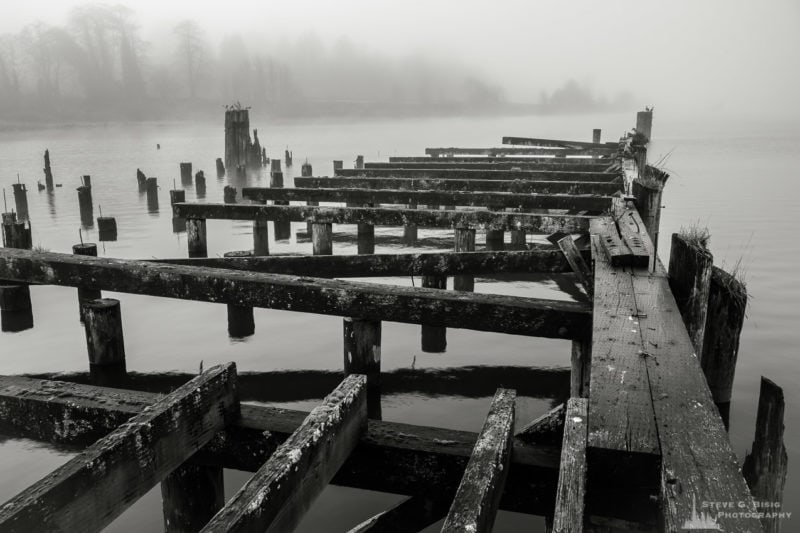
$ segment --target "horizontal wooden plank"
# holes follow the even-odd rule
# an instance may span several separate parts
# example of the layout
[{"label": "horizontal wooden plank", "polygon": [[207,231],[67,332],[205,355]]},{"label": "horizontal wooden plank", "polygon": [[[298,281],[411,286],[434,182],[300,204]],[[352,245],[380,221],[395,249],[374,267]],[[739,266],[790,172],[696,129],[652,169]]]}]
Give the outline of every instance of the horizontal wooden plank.
[{"label": "horizontal wooden plank", "polygon": [[510,464],[515,413],[515,392],[507,389],[498,389],[460,484],[441,531],[446,533],[467,532],[484,533],[492,530],[500,498],[503,492]]},{"label": "horizontal wooden plank", "polygon": [[[122,425],[56,470],[7,502],[0,509],[0,530],[9,532],[52,531],[100,531],[131,504],[210,441],[217,433],[239,417],[239,403],[237,394],[235,364],[213,367],[166,397],[156,399]],[[29,417],[22,401],[17,411],[3,410],[4,419]],[[64,419],[63,432],[73,428]]]},{"label": "horizontal wooden plank", "polygon": [[536,138],[508,136],[502,137],[502,144],[506,145],[539,147],[562,148],[571,148],[575,149],[582,148],[610,148],[616,150],[619,144],[618,142],[595,143],[589,142],[560,140]]},{"label": "horizontal wooden plank", "polygon": [[497,192],[424,191],[341,188],[242,188],[242,197],[257,201],[307,201],[340,202],[363,204],[406,204],[491,207],[495,210],[500,208],[549,209],[562,209],[586,211],[605,211],[610,209],[612,198],[608,196],[581,196],[524,194]]},{"label": "horizontal wooden plank", "polygon": [[442,157],[420,156],[389,156],[389,163],[441,163],[449,164],[474,163],[517,163],[551,165],[571,165],[575,164],[586,165],[597,165],[606,166],[616,162],[616,158],[606,157],[576,157],[562,158],[539,156],[535,154],[530,155],[493,157],[477,156],[456,156]]},{"label": "horizontal wooden plank", "polygon": [[451,155],[476,155],[480,156],[531,155],[551,156],[555,155],[562,156],[590,155],[595,156],[616,154],[618,148],[615,146],[591,148],[568,149],[529,147],[527,146],[507,147],[471,148],[447,147],[425,148],[425,154],[439,157]]},{"label": "horizontal wooden plank", "polygon": [[447,210],[401,209],[355,207],[322,207],[318,206],[205,203],[174,203],[173,208],[174,217],[200,219],[251,220],[263,218],[267,220],[300,222],[309,221],[342,224],[365,224],[395,226],[413,224],[419,227],[461,227],[523,230],[530,233],[551,233],[557,231],[568,233],[579,233],[588,231],[590,215],[565,215],[561,214],[543,215],[525,213],[495,212],[479,210]]},{"label": "horizontal wooden plank", "polygon": [[209,533],[260,531],[273,532],[293,531],[307,509],[322,491],[356,446],[367,425],[366,375],[350,375],[309,414],[298,429],[285,441],[281,443],[267,461],[211,520],[201,531]]},{"label": "horizontal wooden plank", "polygon": [[295,274],[300,273],[314,277],[331,278],[429,275],[481,274],[485,275],[509,273],[562,273],[571,272],[571,267],[562,253],[555,249],[539,249],[527,251],[509,251],[428,253],[320,256],[280,256],[164,259],[146,260],[151,262],[281,274]]},{"label": "horizontal wooden plank", "polygon": [[454,169],[366,169],[335,169],[335,177],[367,177],[390,178],[439,179],[467,179],[492,180],[557,181],[596,182],[610,182],[618,177],[616,173],[577,171],[549,170],[487,170],[458,168]]},{"label": "horizontal wooden plank", "polygon": [[621,167],[615,162],[602,159],[591,159],[587,160],[568,158],[565,163],[563,158],[546,159],[494,158],[489,159],[477,158],[428,158],[424,161],[366,162],[365,169],[464,169],[487,170],[510,170],[514,169],[527,170],[549,170],[572,171],[601,172],[617,172]]},{"label": "horizontal wooden plank", "polygon": [[487,192],[501,192],[531,194],[549,194],[610,196],[623,191],[623,183],[553,182],[534,182],[522,180],[511,181],[497,180],[454,180],[398,178],[366,178],[294,177],[295,187],[325,188],[359,188],[442,191]]},{"label": "horizontal wooden plank", "polygon": [[[429,494],[436,496],[455,492],[477,438],[477,433],[372,420],[361,442],[333,482],[344,486],[404,494]],[[142,411],[160,397],[156,394],[18,377],[0,376],[0,411],[15,414],[1,419],[3,432],[47,442],[88,445]],[[232,423],[193,458],[203,464],[255,472],[281,443],[298,428],[309,413],[266,406],[243,404],[241,419]],[[559,447],[529,445],[515,439],[511,470],[501,508],[522,512],[543,514],[551,511],[558,469]]]},{"label": "horizontal wooden plank", "polygon": [[589,326],[590,310],[586,304],[580,303],[384,285],[306,277],[151,263],[147,262],[39,252],[3,248],[0,252],[0,279],[46,284],[73,286],[182,299],[362,318],[558,338],[580,338]]},{"label": "horizontal wooden plank", "polygon": [[583,533],[584,514],[587,474],[586,451],[587,445],[587,424],[588,400],[580,398],[570,398],[567,404],[558,485],[552,531],[560,533]]}]

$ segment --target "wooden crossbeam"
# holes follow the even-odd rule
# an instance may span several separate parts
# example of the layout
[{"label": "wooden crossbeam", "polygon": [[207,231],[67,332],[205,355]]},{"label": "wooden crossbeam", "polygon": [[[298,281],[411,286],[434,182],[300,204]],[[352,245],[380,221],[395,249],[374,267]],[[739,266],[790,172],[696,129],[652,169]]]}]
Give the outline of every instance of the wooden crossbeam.
[{"label": "wooden crossbeam", "polygon": [[469,532],[482,533],[491,531],[509,470],[513,436],[515,392],[511,390],[498,389],[459,487],[442,528],[443,533]]},{"label": "wooden crossbeam", "polygon": [[400,163],[422,163],[426,164],[439,162],[447,164],[478,163],[515,163],[532,164],[555,165],[571,165],[575,164],[586,165],[596,165],[607,166],[616,162],[614,159],[607,157],[574,157],[566,158],[546,157],[536,156],[536,154],[532,154],[527,156],[510,156],[496,157],[468,156],[435,157],[427,156],[395,156],[389,157],[389,164]]},{"label": "wooden crossbeam", "polygon": [[425,154],[436,157],[440,157],[452,155],[500,156],[513,155],[565,156],[604,156],[616,154],[617,149],[616,145],[607,147],[587,148],[572,149],[528,147],[507,147],[473,148],[446,147],[440,148],[425,148]]},{"label": "wooden crossbeam", "polygon": [[332,278],[398,276],[417,275],[494,274],[517,273],[562,273],[571,272],[571,267],[561,251],[553,249],[537,249],[528,251],[423,253],[325,256],[281,256],[165,259],[147,260],[157,263],[218,268],[280,274],[302,273],[313,277]]},{"label": "wooden crossbeam", "polygon": [[558,181],[595,182],[609,182],[617,178],[617,173],[577,171],[547,170],[482,170],[458,168],[454,169],[384,169],[367,168],[363,169],[338,169],[334,172],[336,177],[368,177],[391,178],[444,179],[469,179],[492,180]]},{"label": "wooden crossbeam", "polygon": [[586,458],[587,436],[587,416],[588,400],[579,398],[572,398],[567,402],[559,476],[552,531],[559,533],[582,533],[584,522],[584,501],[586,490],[587,473]]},{"label": "wooden crossbeam", "polygon": [[[477,433],[372,420],[354,453],[341,469],[333,483],[345,486],[403,494],[425,494],[436,497],[455,492],[477,439]],[[6,413],[0,421],[4,433],[47,442],[77,445],[89,445],[145,409],[159,398],[157,394],[19,377],[0,376],[0,412]],[[240,420],[232,422],[192,459],[202,464],[251,471],[259,469],[278,446],[302,424],[307,412],[256,405],[242,404]],[[501,508],[521,512],[542,514],[551,512],[558,471],[559,447],[542,445],[532,446],[515,439],[511,471]]]},{"label": "wooden crossbeam", "polygon": [[585,215],[542,215],[525,213],[497,212],[473,210],[438,210],[347,207],[329,207],[294,205],[272,205],[208,203],[175,203],[173,207],[174,216],[192,219],[256,220],[260,219],[297,222],[308,221],[322,223],[351,224],[365,224],[395,226],[413,224],[419,227],[462,227],[504,229],[518,229],[533,233],[551,233],[557,231],[568,233],[587,232],[590,216]]},{"label": "wooden crossbeam", "polygon": [[3,248],[0,252],[0,279],[46,284],[84,287],[138,294],[342,316],[360,317],[381,320],[559,338],[581,338],[589,326],[589,308],[582,303],[446,291],[294,276],[151,263],[147,262],[39,252]]},{"label": "wooden crossbeam", "polygon": [[556,148],[571,148],[575,149],[586,148],[611,148],[616,150],[619,143],[615,142],[598,143],[547,139],[523,137],[505,136],[502,139],[502,144],[507,145]]},{"label": "wooden crossbeam", "polygon": [[[0,507],[0,530],[9,532],[52,531],[100,531],[131,504],[211,440],[213,436],[239,417],[235,364],[213,367],[166,397],[160,398],[108,435],[71,460]],[[10,412],[3,409],[5,416],[27,417],[25,411]],[[63,421],[63,431],[71,431],[68,419]]]},{"label": "wooden crossbeam", "polygon": [[[489,161],[470,161],[478,158],[461,158],[457,161],[451,163],[449,158],[428,158],[428,161],[390,162],[365,162],[365,169],[462,169],[485,170],[554,170],[566,172],[617,172],[620,168],[618,164],[607,160],[588,160],[592,163],[576,162],[582,160],[568,159],[569,163],[561,162],[555,163],[545,159],[525,160],[506,158],[495,158]],[[557,161],[563,161],[560,157]]]},{"label": "wooden crossbeam", "polygon": [[432,498],[427,496],[410,496],[393,507],[366,520],[348,531],[348,533],[405,533],[411,531],[420,531],[445,517],[449,507],[449,500]]},{"label": "wooden crossbeam", "polygon": [[299,428],[275,450],[268,460],[224,507],[201,531],[208,533],[257,531],[276,532],[292,531],[313,501],[326,486],[354,449],[367,425],[366,377],[362,375],[350,375],[308,415]]},{"label": "wooden crossbeam", "polygon": [[388,204],[442,205],[463,206],[490,206],[494,208],[557,209],[587,211],[608,211],[612,204],[612,196],[584,196],[521,194],[506,192],[480,192],[395,190],[340,188],[242,188],[242,197],[260,202],[269,201],[309,201]]},{"label": "wooden crossbeam", "polygon": [[558,181],[542,181],[536,182],[521,180],[514,181],[494,180],[461,180],[394,178],[343,178],[295,177],[294,182],[296,187],[323,188],[358,188],[441,191],[486,192],[506,192],[528,194],[556,194],[579,195],[610,196],[621,192],[625,186],[621,183],[593,183]]}]

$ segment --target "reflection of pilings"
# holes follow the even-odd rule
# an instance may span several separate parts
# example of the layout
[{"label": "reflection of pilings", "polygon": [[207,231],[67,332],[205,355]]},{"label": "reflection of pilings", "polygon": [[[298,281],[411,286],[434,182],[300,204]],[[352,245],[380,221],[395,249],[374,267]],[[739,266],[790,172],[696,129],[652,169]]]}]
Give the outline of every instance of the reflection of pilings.
[{"label": "reflection of pilings", "polygon": [[32,308],[29,289],[28,285],[0,284],[0,329],[4,332],[19,332],[33,327],[33,321]]},{"label": "reflection of pilings", "polygon": [[[453,368],[429,369],[415,369],[405,368],[381,373],[381,390],[385,397],[389,395],[411,394],[428,397],[442,396],[472,398],[492,397],[499,386],[516,389],[519,396],[551,400],[556,403],[565,402],[569,395],[570,379],[569,369],[539,369],[526,366],[469,366]],[[292,370],[268,372],[243,372],[238,374],[238,385],[242,400],[269,402],[291,402],[322,398],[338,385],[343,377],[341,371],[307,370]],[[168,393],[194,378],[197,374],[165,373],[129,373],[126,388],[159,393]],[[79,383],[91,383],[88,373],[54,373],[28,376],[39,379],[51,379]]]},{"label": "reflection of pilings", "polygon": [[[421,351],[428,353],[441,353],[446,351],[447,342],[446,337],[446,327],[435,326],[421,325]],[[447,276],[422,276],[422,287],[445,290],[447,287]]]},{"label": "reflection of pilings", "polygon": [[24,183],[16,183],[12,184],[17,214],[19,220],[28,220],[29,216],[27,196],[27,190]]},{"label": "reflection of pilings", "polygon": [[77,188],[81,223],[85,227],[91,227],[94,225],[93,206],[92,194],[90,186],[83,185]]},{"label": "reflection of pilings", "polygon": [[[96,289],[78,288],[78,293],[79,315],[81,321],[84,321],[84,309],[83,304],[89,301],[102,298],[101,291]],[[97,257],[98,254],[97,245],[93,243],[82,243],[73,245],[72,249],[74,255],[80,255]]]},{"label": "reflection of pilings", "polygon": [[192,162],[182,162],[179,163],[181,179],[182,186],[192,186]]},{"label": "reflection of pilings", "polygon": [[[784,412],[785,408],[783,390],[770,380],[762,377],[759,399],[755,436],[751,452],[745,458],[742,471],[755,501],[782,504],[785,481],[788,465],[788,458],[783,439],[784,433]],[[754,510],[777,515],[772,517],[761,518],[765,533],[778,533],[780,529],[780,520],[777,516],[780,508],[758,508]]]},{"label": "reflection of pilings", "polygon": [[153,177],[147,178],[146,187],[148,212],[153,213],[159,210],[157,178]]},{"label": "reflection of pilings", "polygon": [[[237,338],[242,338],[253,335],[255,331],[254,312],[252,306],[243,306],[226,304],[227,312],[228,333],[230,337]],[[224,257],[233,257],[242,256],[240,251],[224,253]]]}]

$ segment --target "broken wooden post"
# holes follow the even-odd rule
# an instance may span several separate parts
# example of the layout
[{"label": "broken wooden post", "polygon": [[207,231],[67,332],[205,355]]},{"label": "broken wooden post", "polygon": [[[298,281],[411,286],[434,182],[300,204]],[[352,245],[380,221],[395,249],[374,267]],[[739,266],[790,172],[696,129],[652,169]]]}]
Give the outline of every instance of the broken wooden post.
[{"label": "broken wooden post", "polygon": [[[254,310],[252,306],[235,304],[230,303],[226,305],[227,317],[228,335],[233,338],[243,338],[255,334]],[[235,257],[250,256],[249,252],[244,252],[235,251],[225,253],[223,257]]]},{"label": "broken wooden post", "polygon": [[97,218],[98,234],[100,241],[117,241],[117,228],[116,219],[113,217],[101,217],[103,216]]},{"label": "broken wooden post", "polygon": [[141,170],[137,168],[136,174],[137,176],[138,191],[141,193],[146,191],[147,187],[147,178],[145,174]]},{"label": "broken wooden post", "polygon": [[180,170],[181,182],[183,186],[192,186],[192,162],[179,162]]},{"label": "broken wooden post", "polygon": [[[291,233],[291,222],[287,220],[275,220],[273,224],[274,225],[275,241],[282,241],[290,239]],[[281,171],[281,161],[277,159],[271,161],[270,184],[270,188],[283,188],[284,184],[283,175]],[[276,205],[289,205],[289,201],[277,200],[273,202]]]},{"label": "broken wooden post", "polygon": [[265,217],[257,217],[253,222],[254,256],[269,256],[269,236],[268,231],[269,223]]},{"label": "broken wooden post", "polygon": [[48,192],[52,192],[54,189],[53,177],[51,167],[49,149],[46,149],[44,153],[44,172],[45,178],[46,188]]},{"label": "broken wooden post", "polygon": [[146,179],[146,192],[148,211],[152,213],[157,212],[159,208],[158,193],[158,189],[157,178],[151,177]]},{"label": "broken wooden post", "polygon": [[204,175],[204,171],[200,170],[195,175],[195,188],[197,197],[200,198],[204,197],[206,193],[206,180]]},{"label": "broken wooden post", "polygon": [[[421,351],[428,353],[442,353],[446,351],[447,342],[446,335],[447,327],[437,326],[431,326],[423,324],[421,327]],[[422,277],[422,287],[439,289],[443,290],[447,289],[447,276],[433,275],[426,275]]]},{"label": "broken wooden post", "polygon": [[653,115],[652,108],[648,108],[644,111],[637,112],[637,118],[635,130],[638,133],[644,136],[645,142],[649,142],[651,138],[652,123]]},{"label": "broken wooden post", "polygon": [[292,152],[287,149],[286,151],[285,149],[285,163],[287,167],[287,168],[292,166],[293,164],[293,157]]},{"label": "broken wooden post", "polygon": [[364,156],[362,155],[358,155],[355,162],[354,168],[357,169],[363,169],[364,167]]},{"label": "broken wooden post", "polygon": [[29,219],[29,214],[27,196],[27,190],[24,183],[14,183],[12,185],[16,209],[18,220],[23,221]]},{"label": "broken wooden post", "polygon": [[94,223],[93,208],[93,204],[91,186],[87,184],[86,179],[89,176],[83,176],[83,184],[77,188],[79,205],[80,217],[82,225],[86,227],[92,227]]},{"label": "broken wooden post", "polygon": [[755,435],[751,452],[746,455],[742,469],[743,474],[755,501],[767,503],[772,507],[766,508],[760,507],[755,510],[772,515],[761,518],[765,533],[779,533],[781,519],[778,515],[782,507],[784,487],[788,464],[787,452],[784,443],[784,411],[785,407],[783,390],[770,380],[762,376],[760,390]]},{"label": "broken wooden post", "polygon": [[649,165],[644,168],[643,178],[634,179],[632,183],[632,193],[635,198],[637,209],[653,244],[654,251],[658,251],[658,242],[663,189],[670,175],[665,172]]},{"label": "broken wooden post", "polygon": [[185,202],[185,190],[170,190],[170,202],[172,206],[177,203],[181,203]]},{"label": "broken wooden post", "polygon": [[[282,171],[279,170],[275,171],[270,171],[270,188],[282,188],[284,185],[283,175]],[[273,160],[273,163],[276,162],[280,165],[280,160]]]},{"label": "broken wooden post", "polygon": [[312,249],[314,255],[332,255],[333,244],[332,243],[332,223],[324,223],[312,222]]},{"label": "broken wooden post", "polygon": [[[357,246],[358,254],[374,254],[375,250],[375,228],[374,224],[362,223],[358,223],[357,228]],[[369,203],[364,205],[364,207],[373,207],[375,204]]]},{"label": "broken wooden post", "polygon": [[[414,245],[418,238],[418,229],[416,224],[410,223],[405,223],[403,226],[403,240],[404,244],[409,245]],[[406,208],[412,210],[417,209],[417,204],[407,204]]]},{"label": "broken wooden post", "polygon": [[27,249],[32,249],[32,229],[30,221],[17,221],[15,213],[4,213],[2,226],[3,240],[4,247],[8,248]]},{"label": "broken wooden post", "polygon": [[[311,177],[313,174],[313,169],[311,163],[305,162],[301,167],[301,177]],[[318,206],[320,202],[316,201],[307,201],[305,205],[312,206]],[[311,222],[307,222],[307,232],[310,238],[312,231]]]},{"label": "broken wooden post", "polygon": [[186,219],[188,254],[190,258],[199,257],[207,257],[207,240],[206,219],[201,219],[190,218]]},{"label": "broken wooden post", "polygon": [[224,177],[226,172],[225,170],[225,166],[222,160],[222,158],[217,158],[216,161],[216,169],[217,177],[220,178]]},{"label": "broken wooden post", "polygon": [[708,234],[701,230],[695,229],[690,235],[673,234],[668,274],[669,278],[669,283],[685,325],[697,354],[702,354],[706,319],[708,307],[710,278],[713,264],[713,257],[706,247],[708,238]]},{"label": "broken wooden post", "polygon": [[[462,227],[456,227],[454,233],[454,252],[471,252],[475,251],[475,236],[476,232],[474,228]],[[454,276],[454,290],[474,292],[474,276],[464,275]]]},{"label": "broken wooden post", "polygon": [[270,170],[271,173],[276,172],[281,172],[281,160],[279,159],[273,159],[272,161],[271,159]]},{"label": "broken wooden post", "polygon": [[25,285],[0,283],[0,319],[1,325],[0,329],[4,332],[19,332],[33,327],[33,317],[29,286]]},{"label": "broken wooden post", "polygon": [[358,318],[343,318],[344,355],[344,375],[361,374],[367,376],[368,416],[372,419],[381,419],[380,390],[381,368],[381,321]]},{"label": "broken wooden post", "polygon": [[744,283],[717,267],[712,267],[709,290],[708,305],[701,362],[704,374],[713,398],[727,428],[729,419],[730,405],[741,332],[743,327],[747,302],[747,291]]},{"label": "broken wooden post", "polygon": [[341,160],[333,160],[333,167],[334,175],[335,175],[337,170],[339,170],[343,169],[343,161]]},{"label": "broken wooden post", "polygon": [[583,287],[590,299],[593,298],[593,275],[591,270],[586,263],[574,242],[571,235],[567,235],[557,240],[557,244],[567,260],[574,273]]},{"label": "broken wooden post", "polygon": [[593,129],[592,141],[595,145],[601,143],[601,129]]},{"label": "broken wooden post", "polygon": [[584,529],[584,514],[587,474],[587,461],[586,456],[588,432],[587,416],[588,406],[588,399],[570,398],[567,403],[561,452],[560,466],[552,531],[560,533],[582,533]]},{"label": "broken wooden post", "polygon": [[100,386],[119,387],[127,378],[123,333],[119,300],[106,298],[87,301],[82,304],[91,378],[93,383]]},{"label": "broken wooden post", "polygon": [[235,364],[214,367],[157,401],[54,471],[13,498],[0,509],[0,531],[101,531],[135,501],[188,459],[228,425],[238,419],[240,414]]},{"label": "broken wooden post", "polygon": [[234,204],[236,203],[237,191],[235,187],[231,186],[224,186],[223,193],[223,199],[224,203],[229,203]]},{"label": "broken wooden post", "polygon": [[[486,250],[493,251],[500,251],[504,250],[504,230],[500,230],[488,228],[486,230]],[[505,207],[501,205],[501,206],[494,205],[489,207],[489,211],[505,211]]]},{"label": "broken wooden post", "polygon": [[461,533],[465,532],[488,533],[492,530],[501,497],[503,493],[511,459],[515,411],[515,390],[498,389],[495,395],[488,415],[482,428],[446,519],[441,530],[444,533]]},{"label": "broken wooden post", "polygon": [[187,533],[200,531],[225,504],[223,467],[202,465],[189,462],[185,462],[168,475],[161,483],[161,491],[163,504],[164,528],[164,533]]},{"label": "broken wooden post", "polygon": [[[244,171],[249,167],[253,169],[255,146],[250,137],[249,111],[237,105],[227,107],[225,114],[225,151],[224,166],[228,169],[236,169],[237,174]],[[261,154],[259,146],[258,160],[260,169]]]},{"label": "broken wooden post", "polygon": [[366,398],[366,380],[364,376],[353,375],[348,377],[309,414],[302,424],[285,442],[281,444],[263,465],[202,531],[206,533],[217,533],[239,531],[254,531],[274,533],[294,530],[306,510],[327,485],[354,449],[367,425]]},{"label": "broken wooden post", "polygon": [[[102,295],[100,290],[88,288],[79,288],[77,289],[78,295],[79,313],[80,321],[84,322],[84,308],[83,306],[86,302],[102,298]],[[97,245],[93,243],[80,243],[72,246],[73,254],[78,255],[90,256],[97,257],[98,254]]]}]

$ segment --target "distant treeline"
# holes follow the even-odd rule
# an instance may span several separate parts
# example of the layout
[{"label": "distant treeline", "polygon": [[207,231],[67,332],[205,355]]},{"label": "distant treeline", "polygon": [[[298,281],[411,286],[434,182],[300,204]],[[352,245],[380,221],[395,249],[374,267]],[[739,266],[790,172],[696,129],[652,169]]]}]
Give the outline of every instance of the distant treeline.
[{"label": "distant treeline", "polygon": [[16,33],[0,35],[0,117],[9,120],[82,120],[178,118],[204,113],[215,116],[222,104],[238,101],[279,116],[323,116],[327,115],[388,116],[477,113],[526,110],[536,112],[573,110],[582,111],[621,106],[629,102],[596,100],[588,90],[571,81],[549,95],[543,94],[538,104],[522,106],[506,103],[503,88],[465,67],[418,55],[399,59],[367,53],[344,38],[327,47],[312,33],[291,42],[247,44],[239,34],[224,38],[216,48],[211,45],[204,30],[191,19],[175,24],[170,34],[156,43],[144,43],[134,10],[120,5],[90,4],[73,9],[63,27],[34,22]]}]

